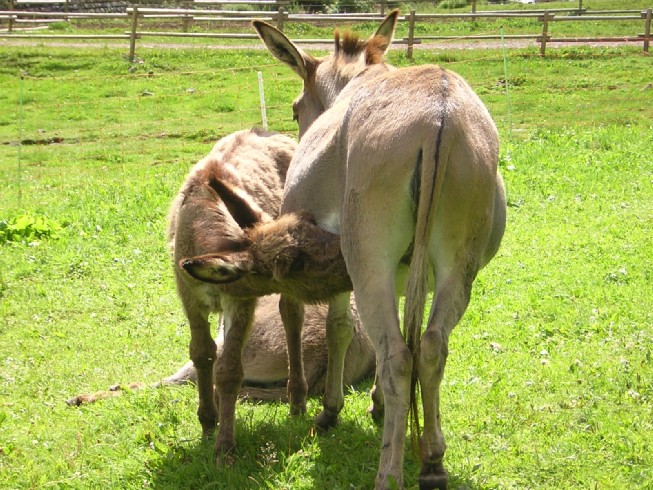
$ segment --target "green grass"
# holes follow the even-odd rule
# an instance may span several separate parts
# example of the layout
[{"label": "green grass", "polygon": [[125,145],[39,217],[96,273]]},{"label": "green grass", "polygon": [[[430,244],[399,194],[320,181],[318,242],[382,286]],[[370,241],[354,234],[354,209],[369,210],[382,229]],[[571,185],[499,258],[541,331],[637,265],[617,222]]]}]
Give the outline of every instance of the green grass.
[{"label": "green grass", "polygon": [[[348,394],[340,426],[325,436],[312,436],[310,417],[289,420],[285,404],[238,404],[238,451],[232,468],[214,468],[211,443],[202,441],[196,415],[196,393],[192,387],[140,391],[78,409],[63,403],[69,396],[135,380],[153,381],[170,373],[187,359],[188,328],[176,297],[164,236],[166,210],[190,166],[208,151],[218,136],[259,123],[256,71],[263,71],[271,128],[294,134],[290,105],[302,84],[263,51],[139,50],[143,62],[130,66],[117,49],[0,48],[0,236],[9,236],[2,222],[21,230],[0,246],[0,488],[271,488],[371,488],[377,463],[381,432],[366,415],[368,382]],[[477,90],[497,122],[502,137],[501,166],[508,189],[508,228],[498,257],[478,276],[469,310],[451,337],[451,351],[442,391],[442,411],[452,488],[494,489],[515,488],[649,488],[653,479],[653,337],[650,304],[653,274],[653,171],[650,155],[653,144],[651,61],[636,48],[557,49],[541,60],[534,49],[508,51],[509,102],[506,96],[503,57],[496,51],[415,51],[415,63],[436,62],[462,73]],[[419,463],[406,451],[406,484],[415,489]],[[396,65],[409,64],[400,50],[389,55]],[[311,399],[308,414],[319,411],[320,399]]]}]

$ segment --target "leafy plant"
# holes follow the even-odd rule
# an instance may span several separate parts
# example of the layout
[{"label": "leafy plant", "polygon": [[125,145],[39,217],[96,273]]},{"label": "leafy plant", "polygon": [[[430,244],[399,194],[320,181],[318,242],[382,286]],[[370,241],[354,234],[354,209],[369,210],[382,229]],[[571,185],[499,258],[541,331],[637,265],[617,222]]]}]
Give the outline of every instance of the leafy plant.
[{"label": "leafy plant", "polygon": [[466,7],[468,3],[466,0],[443,0],[438,6],[439,8],[448,9],[456,9]]},{"label": "leafy plant", "polygon": [[15,218],[11,218],[8,220],[0,220],[0,244],[11,242],[21,242],[28,243],[38,239],[49,238],[57,238],[58,233],[62,230],[62,225],[55,221],[42,216],[22,215]]}]

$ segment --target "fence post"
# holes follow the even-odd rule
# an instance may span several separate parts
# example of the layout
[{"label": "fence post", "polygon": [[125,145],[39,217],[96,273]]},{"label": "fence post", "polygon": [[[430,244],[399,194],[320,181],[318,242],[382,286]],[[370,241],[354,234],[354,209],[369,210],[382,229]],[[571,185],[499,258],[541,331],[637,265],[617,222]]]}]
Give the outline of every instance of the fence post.
[{"label": "fence post", "polygon": [[[477,0],[472,0],[472,8],[471,10],[472,14],[474,14],[476,13]],[[477,18],[473,15],[471,19],[473,23],[476,19]]]},{"label": "fence post", "polygon": [[646,11],[645,21],[644,42],[643,48],[644,52],[648,53],[649,51],[650,39],[651,27],[652,9],[648,8]]},{"label": "fence post", "polygon": [[129,61],[133,63],[135,56],[136,34],[137,31],[138,13],[138,8],[134,5],[132,15],[132,22],[130,38],[130,44]]},{"label": "fence post", "polygon": [[[193,21],[193,16],[187,13],[182,16],[182,32],[186,33],[190,31]],[[189,0],[182,0],[179,5],[185,10],[189,10],[193,8],[193,2]]]},{"label": "fence post", "polygon": [[406,54],[409,59],[413,60],[413,50],[414,36],[415,14],[415,10],[411,10],[409,17],[409,25],[407,43],[407,49]]},{"label": "fence post", "polygon": [[13,16],[14,4],[14,0],[8,0],[8,9],[10,13],[8,21],[8,33],[12,33],[13,29]]},{"label": "fence post", "polygon": [[284,17],[285,11],[283,6],[278,7],[277,16],[277,27],[279,31],[283,32],[284,24]]},{"label": "fence post", "polygon": [[579,16],[582,15],[582,8],[583,0],[579,0],[578,13]]},{"label": "fence post", "polygon": [[548,25],[549,15],[548,10],[545,10],[542,20],[543,22],[542,36],[540,42],[541,46],[540,47],[540,55],[545,57],[546,45],[548,37]]},{"label": "fence post", "polygon": [[187,14],[185,14],[182,19],[182,31],[185,33],[189,32],[191,26],[192,20],[192,16]]},{"label": "fence post", "polygon": [[387,0],[381,0],[380,3],[380,14],[381,16],[385,16],[385,13],[387,4]]}]

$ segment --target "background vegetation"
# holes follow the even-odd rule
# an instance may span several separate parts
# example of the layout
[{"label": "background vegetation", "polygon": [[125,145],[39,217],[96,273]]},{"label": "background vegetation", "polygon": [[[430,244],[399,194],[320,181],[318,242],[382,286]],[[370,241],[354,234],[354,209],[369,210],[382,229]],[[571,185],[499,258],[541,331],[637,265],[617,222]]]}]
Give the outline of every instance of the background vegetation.
[{"label": "background vegetation", "polygon": [[[118,382],[160,379],[187,360],[188,329],[176,298],[164,237],[166,210],[190,166],[205,154],[219,136],[260,122],[255,72],[263,71],[271,128],[294,134],[290,105],[301,83],[262,50],[141,50],[139,63],[128,64],[121,49],[0,48],[0,488],[335,488],[372,488],[381,434],[366,414],[369,383],[350,388],[340,426],[325,436],[313,436],[310,417],[289,420],[285,404],[238,404],[238,454],[232,468],[214,468],[211,442],[201,441],[194,387],[140,391],[79,409],[66,406],[65,400],[76,393],[100,390]],[[416,50],[415,63],[439,63],[464,75],[487,104],[501,131],[501,165],[509,195],[509,225],[500,254],[478,278],[469,310],[451,338],[451,352],[442,391],[444,428],[449,448],[446,459],[454,488],[649,488],[653,477],[653,338],[651,308],[653,198],[651,61],[636,48],[552,49],[544,60],[532,48],[507,52],[507,77],[501,52],[465,50]],[[406,474],[408,488],[415,488],[418,464],[408,451]],[[388,56],[395,65],[410,64],[399,49]],[[309,415],[319,411],[319,398],[309,401]]]},{"label": "background vegetation", "polygon": [[[464,19],[442,18],[416,23],[414,34],[416,38],[427,36],[440,36],[527,35],[533,39],[542,33],[542,23],[537,17],[513,18],[486,18]],[[644,32],[644,19],[631,20],[575,20],[549,23],[548,32],[553,38],[600,37],[634,37]],[[75,34],[118,34],[123,35],[131,30],[131,19],[81,19],[51,23],[46,31],[39,31],[34,34],[66,35]],[[288,9],[294,13],[317,10],[329,13],[358,11],[379,12],[379,6],[366,0],[355,3],[350,0],[334,0],[332,1],[299,5],[291,4]],[[220,45],[259,46],[258,40],[173,37],[148,35],[137,42],[137,50],[145,43],[173,43],[194,46]],[[404,16],[414,9],[418,13],[471,13],[470,2],[460,1],[452,2],[438,2],[391,3],[389,7],[398,7]],[[330,39],[333,29],[332,21],[293,22],[285,22],[284,32],[293,39]],[[511,3],[506,5],[479,1],[476,11],[552,9],[561,8],[572,9],[578,7],[578,2],[569,0],[534,4]],[[601,10],[644,10],[653,6],[649,0],[584,0],[583,7],[590,13]],[[192,33],[229,33],[250,32],[248,22],[194,21],[187,29]],[[139,19],[138,32],[182,32],[181,18],[167,19]],[[355,21],[341,23],[342,27],[365,33],[373,29],[374,24]],[[396,38],[408,37],[408,22],[401,21],[398,25]],[[84,39],[86,44],[105,45],[108,40]],[[80,40],[60,38],[56,42],[75,44]],[[112,43],[123,42],[126,49],[129,43],[125,40]],[[242,6],[227,6],[229,8],[245,8]],[[424,39],[423,43],[434,42]],[[265,9],[265,5],[255,7]]]}]

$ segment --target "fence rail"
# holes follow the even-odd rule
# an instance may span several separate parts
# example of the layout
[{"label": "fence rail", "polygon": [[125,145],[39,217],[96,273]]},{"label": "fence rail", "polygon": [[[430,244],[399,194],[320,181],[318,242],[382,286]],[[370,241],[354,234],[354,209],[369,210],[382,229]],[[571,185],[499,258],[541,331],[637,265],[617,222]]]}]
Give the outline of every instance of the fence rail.
[{"label": "fence rail", "polygon": [[[57,12],[38,12],[13,9],[14,5],[31,3],[52,4],[68,4],[68,0],[12,0],[8,11],[0,11],[0,21],[8,21],[7,31],[0,31],[0,37],[10,37],[28,39],[130,39],[130,60],[135,58],[136,41],[145,36],[229,39],[257,39],[254,34],[238,32],[229,33],[189,32],[193,22],[218,22],[229,25],[259,19],[275,22],[278,28],[282,30],[286,22],[303,22],[308,23],[381,21],[384,16],[378,13],[332,14],[290,14],[287,9],[288,0],[195,0],[186,2],[187,8],[166,8],[128,7],[125,12],[107,13]],[[407,15],[399,17],[399,21],[408,23],[408,37],[393,41],[397,44],[406,44],[407,56],[412,56],[413,47],[425,41],[509,39],[530,39],[540,44],[540,54],[545,55],[547,43],[572,42],[618,42],[641,43],[645,52],[649,51],[651,32],[651,8],[644,11],[632,10],[587,11],[579,0],[579,8],[542,10],[504,11],[476,11],[474,1],[471,13],[447,14],[422,14],[412,11]],[[529,18],[542,23],[542,31],[525,34],[433,35],[415,35],[415,22],[429,23],[441,21],[461,20]],[[57,21],[81,20],[82,19],[116,19],[131,20],[130,29],[122,34],[48,34],[20,33],[16,25],[25,24],[45,24]],[[583,37],[554,37],[550,35],[550,24],[554,22],[584,21],[603,22],[644,20],[644,33],[613,36]],[[179,20],[181,31],[163,31],[139,30],[140,19],[166,19]],[[204,8],[210,5],[220,5],[233,4],[276,7],[276,10],[231,10]],[[332,39],[293,39],[299,43],[328,43]],[[386,6],[382,1],[382,12]]]}]

